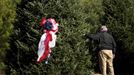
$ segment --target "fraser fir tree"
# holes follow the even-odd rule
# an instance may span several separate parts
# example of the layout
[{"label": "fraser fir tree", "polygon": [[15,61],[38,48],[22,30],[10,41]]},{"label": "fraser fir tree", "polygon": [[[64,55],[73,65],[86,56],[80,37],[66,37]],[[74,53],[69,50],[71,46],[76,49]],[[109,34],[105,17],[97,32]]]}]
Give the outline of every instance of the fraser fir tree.
[{"label": "fraser fir tree", "polygon": [[128,49],[124,51],[128,52],[132,52],[134,51],[133,48],[134,47],[133,44],[133,39],[132,41],[133,34],[133,30],[134,30],[133,26],[134,20],[133,22],[134,15],[133,10],[134,12],[134,2],[131,0],[122,0],[124,1],[116,0],[105,0],[107,1],[103,1],[104,8],[105,14],[104,18],[102,19],[105,20],[106,23],[114,34],[115,34],[114,36],[118,38],[116,38],[118,43],[121,44],[118,42],[123,42],[123,45],[119,47],[121,47],[121,49]]},{"label": "fraser fir tree", "polygon": [[133,27],[134,21],[134,12],[133,14],[134,10],[134,1],[132,0],[103,0],[103,3],[105,14],[103,17],[103,18],[102,22],[106,22],[106,26],[107,24],[110,29],[109,29],[112,33],[114,37],[116,40],[117,44],[117,48],[115,63],[115,72],[119,72],[117,74],[119,73],[119,75],[128,75],[126,74],[130,75],[133,74],[133,70],[130,69],[130,67],[133,68],[134,66],[132,65],[134,65],[133,61],[134,49],[134,40],[133,42],[134,35],[133,33],[134,29],[134,25]]},{"label": "fraser fir tree", "polygon": [[10,48],[9,47],[9,42],[8,44],[10,34],[11,34],[13,27],[13,21],[14,23],[16,12],[15,14],[16,10],[16,7],[15,9],[16,4],[20,1],[18,0],[19,1],[15,0],[14,1],[8,0],[0,0],[0,74],[4,74],[1,72],[4,72],[6,65],[4,64],[6,52],[6,49]]},{"label": "fraser fir tree", "polygon": [[[100,17],[103,13],[101,7],[101,0],[34,0],[26,1],[28,0],[23,0],[17,9],[17,18],[18,20],[16,21],[12,37],[10,41],[12,46],[11,45],[11,50],[9,50],[7,57],[8,67],[7,72],[8,70],[8,74],[19,75],[34,75],[32,74],[39,75],[86,75],[90,75],[93,68],[92,69],[91,55],[88,48],[90,48],[86,45],[86,41],[83,38],[86,33],[90,32],[91,29],[97,26],[98,26]],[[47,17],[45,18],[51,17],[55,19],[59,22],[59,34],[57,40],[56,47],[52,49],[52,52],[51,59],[49,60],[47,65],[43,62],[39,64],[35,64],[37,57],[38,43],[42,34],[42,30],[40,26],[39,28],[39,23],[42,17]]]}]

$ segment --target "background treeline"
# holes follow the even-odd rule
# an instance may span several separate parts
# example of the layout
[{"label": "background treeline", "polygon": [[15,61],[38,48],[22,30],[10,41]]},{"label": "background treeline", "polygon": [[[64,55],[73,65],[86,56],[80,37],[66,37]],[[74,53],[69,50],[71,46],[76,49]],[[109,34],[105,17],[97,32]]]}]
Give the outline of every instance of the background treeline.
[{"label": "background treeline", "polygon": [[[134,0],[20,0],[22,1],[16,0],[0,0],[0,8],[1,6],[0,13],[0,73],[8,75],[91,75],[94,71],[98,72],[97,60],[97,56],[94,52],[96,45],[90,40],[87,42],[85,35],[92,33],[96,33],[98,27],[104,24],[108,26],[110,32],[114,37],[117,43],[117,49],[116,56],[114,61],[115,71],[117,75],[133,75],[134,71],[133,72],[134,66],[134,39],[133,41],[134,35],[134,25],[133,27],[134,21]],[[42,28],[38,25],[41,20],[43,16],[47,18],[51,17],[56,19],[59,24],[59,32],[57,40],[56,47],[52,49],[52,54],[48,64],[46,66],[45,62],[38,64],[35,63],[37,58],[38,43],[42,34]]]}]

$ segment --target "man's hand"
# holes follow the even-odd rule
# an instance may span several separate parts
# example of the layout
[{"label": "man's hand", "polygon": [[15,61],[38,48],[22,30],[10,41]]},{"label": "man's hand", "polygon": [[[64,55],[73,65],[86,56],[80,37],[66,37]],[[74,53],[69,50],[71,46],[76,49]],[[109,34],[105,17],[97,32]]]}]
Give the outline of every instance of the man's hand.
[{"label": "man's hand", "polygon": [[113,54],[113,60],[115,58],[115,54]]}]

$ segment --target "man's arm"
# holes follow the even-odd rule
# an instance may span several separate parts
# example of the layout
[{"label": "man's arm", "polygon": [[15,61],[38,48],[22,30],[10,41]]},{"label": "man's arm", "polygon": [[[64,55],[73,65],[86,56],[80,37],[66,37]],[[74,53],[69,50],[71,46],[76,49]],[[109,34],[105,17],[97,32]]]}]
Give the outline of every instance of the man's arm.
[{"label": "man's arm", "polygon": [[96,33],[98,34],[91,34],[87,37],[90,39],[95,40],[99,40],[100,34],[101,33]]},{"label": "man's arm", "polygon": [[116,43],[113,37],[112,36],[113,46],[113,52],[115,55],[116,49]]}]

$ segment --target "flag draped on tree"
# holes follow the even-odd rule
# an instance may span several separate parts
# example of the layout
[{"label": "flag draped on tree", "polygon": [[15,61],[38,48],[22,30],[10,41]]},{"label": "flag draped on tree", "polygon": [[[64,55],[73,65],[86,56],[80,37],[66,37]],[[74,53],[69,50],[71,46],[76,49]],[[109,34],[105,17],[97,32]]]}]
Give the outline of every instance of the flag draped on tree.
[{"label": "flag draped on tree", "polygon": [[50,57],[51,49],[51,48],[55,47],[56,39],[57,35],[56,37],[56,33],[58,30],[58,23],[56,23],[56,21],[54,19],[50,18],[46,20],[47,19],[43,18],[40,24],[40,26],[42,26],[44,30],[44,33],[41,37],[38,47],[38,56],[37,63],[39,63],[43,61],[44,60],[45,60]]}]

